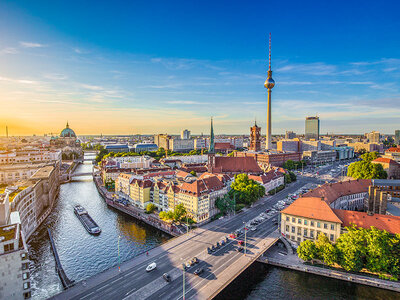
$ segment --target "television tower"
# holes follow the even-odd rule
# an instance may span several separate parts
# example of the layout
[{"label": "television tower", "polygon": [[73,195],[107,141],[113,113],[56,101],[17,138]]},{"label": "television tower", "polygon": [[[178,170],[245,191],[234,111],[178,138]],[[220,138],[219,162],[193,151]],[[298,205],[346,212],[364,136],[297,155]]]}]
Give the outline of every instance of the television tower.
[{"label": "television tower", "polygon": [[272,79],[271,60],[271,32],[269,35],[269,66],[267,78],[264,84],[264,87],[267,88],[268,92],[267,116],[267,122],[266,143],[266,150],[272,149],[272,145],[271,124],[271,95],[272,89],[275,85],[275,81]]}]

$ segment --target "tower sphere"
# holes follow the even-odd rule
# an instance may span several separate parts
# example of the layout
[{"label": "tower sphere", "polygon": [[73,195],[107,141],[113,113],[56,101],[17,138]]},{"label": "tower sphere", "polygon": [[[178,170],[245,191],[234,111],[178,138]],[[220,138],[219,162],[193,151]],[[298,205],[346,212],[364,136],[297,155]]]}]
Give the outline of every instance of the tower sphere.
[{"label": "tower sphere", "polygon": [[275,81],[271,78],[267,78],[267,79],[264,84],[264,87],[268,89],[272,89],[275,85]]}]

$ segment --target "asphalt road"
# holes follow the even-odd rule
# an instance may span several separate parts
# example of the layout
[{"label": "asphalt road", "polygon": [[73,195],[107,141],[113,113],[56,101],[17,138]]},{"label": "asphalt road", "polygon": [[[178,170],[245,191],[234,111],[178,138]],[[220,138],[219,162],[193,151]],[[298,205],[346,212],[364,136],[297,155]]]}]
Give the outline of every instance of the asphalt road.
[{"label": "asphalt road", "polygon": [[[235,216],[218,220],[196,229],[183,236],[171,240],[165,244],[150,251],[149,256],[137,258],[131,267],[122,267],[120,273],[107,271],[91,281],[84,285],[80,284],[65,292],[55,296],[56,299],[182,299],[183,289],[182,263],[196,256],[201,262],[185,271],[185,287],[187,299],[196,299],[199,291],[212,280],[217,280],[224,270],[244,254],[236,251],[237,241],[230,239],[229,243],[211,255],[207,254],[207,247],[213,245],[232,232],[243,227],[243,222],[247,222],[274,205],[279,200],[283,199],[290,193],[294,192],[308,183],[318,183],[316,178],[299,178],[299,180],[273,196],[265,197],[261,199],[251,208]],[[273,223],[273,219],[277,218],[278,212],[269,219],[258,225],[257,231],[247,231],[248,239],[247,247],[250,254],[255,244],[278,228]],[[151,262],[156,262],[157,268],[149,273],[144,270]],[[205,270],[200,276],[193,275],[194,269],[201,267]],[[168,283],[162,278],[163,273],[169,273],[173,280]],[[239,238],[244,239],[244,235]]]}]

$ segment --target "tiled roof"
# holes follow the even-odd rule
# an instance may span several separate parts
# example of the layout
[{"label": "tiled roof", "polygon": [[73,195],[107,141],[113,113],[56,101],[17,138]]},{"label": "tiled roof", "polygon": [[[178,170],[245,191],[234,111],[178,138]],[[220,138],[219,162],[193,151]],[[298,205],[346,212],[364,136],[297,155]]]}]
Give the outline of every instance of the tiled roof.
[{"label": "tiled roof", "polygon": [[352,180],[334,183],[328,183],[321,186],[315,189],[304,194],[303,197],[318,197],[322,198],[323,197],[326,202],[330,204],[340,197],[359,193],[368,192],[368,188],[371,184],[371,180],[367,179],[360,179],[356,180]]},{"label": "tiled roof", "polygon": [[215,156],[215,162],[214,171],[218,173],[226,173],[224,172],[239,173],[241,172],[246,173],[261,173],[262,171],[253,157],[227,157]]},{"label": "tiled roof", "polygon": [[400,147],[392,147],[386,150],[388,152],[400,152]]},{"label": "tiled roof", "polygon": [[229,143],[220,142],[216,142],[214,146],[214,149],[217,150],[223,150],[234,149],[234,146],[232,145],[228,142]]},{"label": "tiled roof", "polygon": [[277,171],[272,170],[268,172],[259,176],[251,175],[248,176],[249,178],[254,180],[263,184],[265,184],[271,181],[281,177],[285,175]]},{"label": "tiled roof", "polygon": [[296,200],[289,206],[281,211],[281,213],[289,214],[290,215],[325,221],[340,223],[343,223],[333,211],[327,203],[320,198],[316,197],[301,197]]},{"label": "tiled roof", "polygon": [[338,210],[334,209],[335,214],[341,219],[343,223],[342,226],[351,226],[351,224],[355,224],[356,226],[368,229],[372,226],[376,228],[381,230],[385,230],[393,234],[400,234],[400,217],[387,215],[375,214],[370,216],[365,212],[352,211],[344,210]]},{"label": "tiled roof", "polygon": [[185,178],[187,176],[193,176],[193,175],[187,172],[181,170],[177,170],[176,172],[176,176],[178,177]]},{"label": "tiled roof", "polygon": [[139,187],[143,188],[147,188],[152,186],[152,181],[147,179],[143,180],[139,179],[135,179],[135,177],[131,182],[131,184],[133,184],[137,183],[139,186]]},{"label": "tiled roof", "polygon": [[374,163],[381,163],[394,164],[398,164],[397,162],[389,158],[386,158],[380,157],[372,161]]},{"label": "tiled roof", "polygon": [[191,194],[197,196],[199,196],[204,193],[209,192],[210,192],[224,188],[224,184],[221,181],[217,176],[210,176],[205,178],[199,179],[197,180],[192,183],[183,183],[180,187],[180,192],[183,193]]}]

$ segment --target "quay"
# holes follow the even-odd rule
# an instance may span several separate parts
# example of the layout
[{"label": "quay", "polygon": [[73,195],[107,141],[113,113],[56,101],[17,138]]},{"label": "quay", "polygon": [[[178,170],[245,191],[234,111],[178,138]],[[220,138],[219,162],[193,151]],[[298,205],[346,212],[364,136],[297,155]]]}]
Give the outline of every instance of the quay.
[{"label": "quay", "polygon": [[75,281],[68,278],[63,268],[60,260],[58,254],[51,232],[50,228],[48,228],[48,233],[51,246],[54,257],[55,258],[56,270],[58,274],[64,288],[65,289],[67,289],[71,287],[75,284]]},{"label": "quay", "polygon": [[285,245],[286,250],[289,250],[285,256],[278,247],[271,247],[264,255],[259,257],[257,261],[275,266],[308,273],[356,283],[393,291],[400,293],[400,283],[398,282],[381,279],[334,269],[330,268],[324,268],[303,263],[303,261],[294,253],[290,245],[283,236],[280,239]]},{"label": "quay", "polygon": [[106,190],[101,184],[99,176],[93,176],[94,183],[99,193],[102,197],[108,206],[112,207],[117,210],[135,218],[166,233],[175,237],[180,236],[183,232],[178,227],[173,224],[166,222],[151,214],[147,214],[143,211],[136,208],[131,205],[126,206],[122,204],[115,201],[114,200],[111,193]]}]

